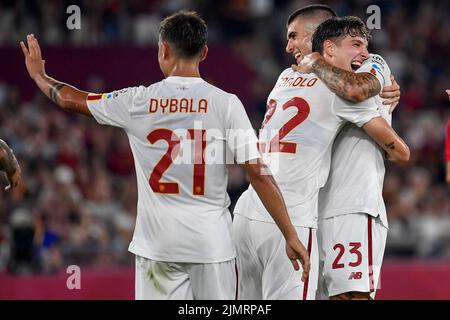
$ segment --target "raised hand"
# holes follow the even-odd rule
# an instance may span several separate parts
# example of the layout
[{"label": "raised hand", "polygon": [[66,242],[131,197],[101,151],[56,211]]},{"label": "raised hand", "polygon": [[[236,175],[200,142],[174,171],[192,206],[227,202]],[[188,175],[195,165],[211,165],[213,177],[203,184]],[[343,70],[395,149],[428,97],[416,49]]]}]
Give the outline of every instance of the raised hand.
[{"label": "raised hand", "polygon": [[45,67],[44,69],[45,60],[42,60],[41,50],[37,40],[32,33],[31,35],[27,35],[27,41],[28,49],[23,41],[19,42],[25,57],[25,63],[29,74],[32,79],[35,80],[36,76],[45,74]]}]

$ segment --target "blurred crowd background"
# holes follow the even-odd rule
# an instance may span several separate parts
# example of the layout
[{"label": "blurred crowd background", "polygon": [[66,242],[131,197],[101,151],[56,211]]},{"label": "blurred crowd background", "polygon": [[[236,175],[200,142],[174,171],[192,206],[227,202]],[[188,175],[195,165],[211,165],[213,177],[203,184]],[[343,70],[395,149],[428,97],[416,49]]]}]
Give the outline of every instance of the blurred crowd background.
[{"label": "blurred crowd background", "polygon": [[[22,167],[23,183],[15,192],[0,192],[0,270],[16,274],[55,273],[70,264],[96,266],[134,265],[134,257],[126,250],[132,236],[136,211],[137,191],[133,160],[125,133],[118,129],[100,126],[92,119],[59,110],[27,78],[27,90],[9,80],[13,77],[26,79],[26,68],[19,64],[10,75],[0,69],[0,135],[13,149]],[[357,15],[365,21],[371,15],[365,12],[369,5],[376,4],[381,8],[381,30],[374,30],[370,51],[380,54],[386,59],[401,88],[402,98],[394,113],[393,125],[411,148],[412,159],[408,165],[387,164],[384,192],[390,227],[385,257],[410,259],[423,258],[450,259],[450,188],[445,182],[444,138],[450,103],[445,91],[450,84],[450,1],[437,1],[357,1],[323,0],[341,15]],[[45,53],[45,48],[60,48],[61,54],[76,48],[110,48],[102,53],[114,59],[114,47],[137,48],[150,48],[155,56],[160,19],[182,8],[198,11],[208,23],[210,47],[238,59],[252,76],[251,84],[232,93],[246,97],[243,101],[255,128],[259,128],[265,111],[265,101],[280,72],[295,61],[285,52],[286,38],[286,19],[294,9],[315,2],[275,0],[189,0],[115,1],[0,0],[0,50],[16,57],[21,55],[18,45],[28,32],[37,35]],[[233,204],[248,185],[244,174],[237,166],[229,166],[229,193]],[[116,89],[108,80],[108,75],[97,72],[87,83],[72,83],[83,89],[103,92]],[[81,8],[81,30],[68,30],[66,8],[74,3]],[[241,68],[222,70],[223,64],[218,63],[201,70],[204,77],[214,82],[214,71],[239,78]],[[138,84],[132,72],[118,75],[130,86]],[[162,79],[161,72],[148,77],[150,82]],[[229,84],[216,80],[214,84],[228,88]],[[69,80],[58,76],[63,69],[51,74],[63,81]],[[102,59],[97,59],[93,65],[102,65]],[[132,60],[117,63],[134,64]],[[6,179],[1,179],[1,185],[6,186]],[[69,63],[62,54],[58,58]],[[151,63],[157,68],[156,58]]]}]

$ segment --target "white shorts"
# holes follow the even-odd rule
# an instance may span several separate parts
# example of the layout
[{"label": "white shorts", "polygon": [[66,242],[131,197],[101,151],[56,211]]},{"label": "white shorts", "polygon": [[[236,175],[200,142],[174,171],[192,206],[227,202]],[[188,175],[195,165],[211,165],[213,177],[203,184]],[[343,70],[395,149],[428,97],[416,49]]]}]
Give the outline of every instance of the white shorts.
[{"label": "white shorts", "polygon": [[219,263],[179,263],[155,261],[138,256],[136,256],[135,279],[135,300],[142,300],[232,300],[236,299],[236,274],[235,259]]},{"label": "white shorts", "polygon": [[375,218],[365,213],[353,213],[330,218],[318,222],[319,264],[319,280],[317,298],[323,299],[340,294],[353,291],[360,292],[369,292],[373,300],[379,283],[379,278],[386,242],[387,228],[383,226],[379,218]]},{"label": "white shorts", "polygon": [[304,283],[301,279],[302,273],[301,264],[299,271],[295,271],[286,253],[286,245],[284,237],[276,224],[252,220],[240,215],[235,215],[233,222],[233,236],[237,253],[237,268],[238,288],[237,299],[242,300],[310,300],[315,299],[315,293],[317,289],[318,271],[318,257],[316,229],[301,227],[296,227],[299,238],[310,254],[311,268],[309,277]]}]

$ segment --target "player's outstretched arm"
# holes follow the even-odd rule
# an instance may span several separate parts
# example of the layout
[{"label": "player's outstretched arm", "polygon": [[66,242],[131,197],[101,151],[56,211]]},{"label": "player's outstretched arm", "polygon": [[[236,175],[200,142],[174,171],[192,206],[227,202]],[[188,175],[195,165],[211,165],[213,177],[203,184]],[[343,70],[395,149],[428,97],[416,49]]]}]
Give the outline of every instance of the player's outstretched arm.
[{"label": "player's outstretched arm", "polygon": [[27,47],[22,40],[20,44],[25,57],[25,63],[30,76],[36,83],[43,93],[61,108],[86,115],[91,116],[86,100],[89,93],[84,91],[79,90],[72,86],[58,81],[48,76],[45,72],[45,60],[42,59],[41,50],[36,38],[32,34],[27,36]]},{"label": "player's outstretched arm", "polygon": [[[295,71],[307,73],[313,72],[335,93],[342,98],[355,103],[363,101],[378,94],[381,90],[381,86],[378,80],[371,74],[366,72],[358,73],[347,71],[329,64],[319,53],[315,52],[305,56],[299,65],[291,65]],[[398,104],[400,99],[400,87],[393,76],[391,76],[392,85],[384,87],[380,95],[383,100],[383,105],[390,105],[390,112],[391,114]]]},{"label": "player's outstretched arm", "polygon": [[5,172],[8,180],[9,184],[5,189],[6,190],[17,187],[20,181],[21,177],[21,170],[17,160],[13,152],[9,147],[4,141],[0,139],[0,170]]},{"label": "player's outstretched arm", "polygon": [[388,158],[401,162],[405,162],[409,161],[410,156],[410,152],[409,148],[406,144],[390,126],[384,118],[380,117],[376,117],[366,123],[363,127],[364,131],[387,152]]},{"label": "player's outstretched arm", "polygon": [[299,270],[299,266],[297,260],[300,260],[303,268],[302,280],[304,281],[308,276],[310,269],[310,261],[308,253],[306,249],[299,239],[296,231],[290,220],[282,195],[276,183],[265,164],[259,158],[255,163],[246,162],[243,167],[248,175],[251,183],[253,187],[262,201],[265,207],[271,215],[281,231],[286,241],[286,252],[293,265],[295,270]]},{"label": "player's outstretched arm", "polygon": [[341,97],[352,102],[360,102],[376,95],[381,91],[381,86],[377,78],[369,73],[356,73],[349,71],[347,71],[329,64],[318,52],[314,52],[305,56],[299,65],[292,65],[292,67],[295,71],[302,72],[314,73],[334,92]]}]

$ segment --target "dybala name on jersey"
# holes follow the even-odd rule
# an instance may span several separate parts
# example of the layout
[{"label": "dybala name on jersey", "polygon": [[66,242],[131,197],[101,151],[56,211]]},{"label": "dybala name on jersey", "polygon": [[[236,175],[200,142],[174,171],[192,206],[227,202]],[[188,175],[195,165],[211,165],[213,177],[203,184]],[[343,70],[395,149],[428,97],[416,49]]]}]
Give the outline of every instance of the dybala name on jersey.
[{"label": "dybala name on jersey", "polygon": [[208,103],[207,99],[201,99],[197,101],[192,98],[158,98],[160,99],[151,98],[149,105],[149,113],[154,113],[158,112],[165,113],[207,113]]}]

